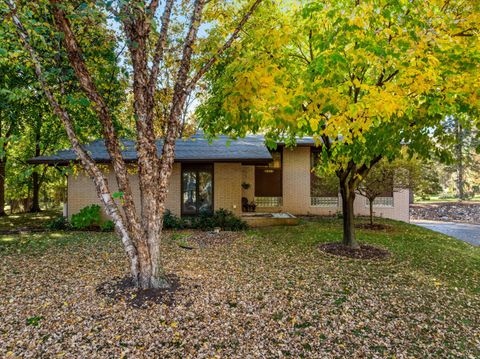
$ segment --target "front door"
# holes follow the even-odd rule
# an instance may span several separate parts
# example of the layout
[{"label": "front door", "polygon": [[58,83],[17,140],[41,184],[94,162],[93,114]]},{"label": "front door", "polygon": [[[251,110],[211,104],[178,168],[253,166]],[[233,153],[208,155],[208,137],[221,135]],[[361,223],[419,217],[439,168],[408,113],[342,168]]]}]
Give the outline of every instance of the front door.
[{"label": "front door", "polygon": [[196,215],[201,212],[213,212],[213,165],[182,165],[182,188],[181,207],[182,215]]},{"label": "front door", "polygon": [[271,153],[273,161],[266,166],[255,166],[255,197],[282,197],[282,155],[280,151],[272,151]]}]

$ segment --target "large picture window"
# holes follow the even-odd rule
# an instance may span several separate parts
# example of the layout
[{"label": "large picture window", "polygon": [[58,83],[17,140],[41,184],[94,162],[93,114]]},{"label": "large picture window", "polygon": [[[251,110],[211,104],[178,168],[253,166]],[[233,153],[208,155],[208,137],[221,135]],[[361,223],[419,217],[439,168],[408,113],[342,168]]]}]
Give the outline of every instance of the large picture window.
[{"label": "large picture window", "polygon": [[213,165],[182,165],[182,188],[181,207],[182,215],[196,215],[201,212],[213,212]]}]

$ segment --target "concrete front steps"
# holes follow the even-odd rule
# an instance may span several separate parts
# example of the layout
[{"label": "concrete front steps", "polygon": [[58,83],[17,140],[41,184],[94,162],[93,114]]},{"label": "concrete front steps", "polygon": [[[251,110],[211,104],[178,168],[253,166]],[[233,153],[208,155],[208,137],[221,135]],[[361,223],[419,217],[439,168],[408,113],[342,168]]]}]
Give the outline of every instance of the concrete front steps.
[{"label": "concrete front steps", "polygon": [[269,226],[290,225],[297,225],[299,222],[300,219],[289,213],[264,213],[248,212],[244,212],[240,217],[251,227],[265,227]]}]

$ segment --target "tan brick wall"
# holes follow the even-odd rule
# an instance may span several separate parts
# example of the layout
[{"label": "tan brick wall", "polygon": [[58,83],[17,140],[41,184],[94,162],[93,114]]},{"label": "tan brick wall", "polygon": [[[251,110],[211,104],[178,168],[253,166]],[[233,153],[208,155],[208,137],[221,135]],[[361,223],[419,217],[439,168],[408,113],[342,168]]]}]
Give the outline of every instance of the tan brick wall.
[{"label": "tan brick wall", "polygon": [[[283,149],[283,206],[274,208],[257,208],[259,212],[275,212],[282,211],[299,215],[303,214],[332,215],[341,210],[341,202],[339,197],[339,207],[315,207],[310,204],[310,157],[309,147],[298,147],[294,149]],[[254,166],[243,166],[239,163],[214,163],[214,209],[225,208],[237,214],[241,214],[241,198],[246,195],[251,201],[254,197]],[[84,207],[94,203],[100,203],[96,196],[95,188],[90,178],[83,173],[76,175],[71,175],[68,179],[68,216],[77,213]],[[375,215],[409,222],[409,190],[394,193],[394,208],[374,207]],[[166,207],[176,215],[180,215],[181,181],[181,165],[175,162],[170,183],[169,193],[167,197]],[[357,195],[354,208],[356,215],[369,215],[369,210],[364,197]],[[140,201],[138,182],[138,176],[131,174],[130,179],[135,200],[138,210]],[[117,190],[116,181],[113,174],[110,170],[107,177],[113,191]],[[244,181],[252,185],[248,191],[243,190],[240,184]]]},{"label": "tan brick wall", "polygon": [[[409,190],[401,190],[393,193],[393,207],[378,207],[374,206],[373,211],[374,209],[374,216],[394,219],[406,222],[410,222],[409,213]],[[370,212],[369,213],[369,208],[368,203],[365,197],[358,195],[357,194],[354,205],[355,215],[361,215],[368,216]]]},{"label": "tan brick wall", "polygon": [[181,163],[175,163],[173,167],[172,175],[170,181],[169,187],[169,191],[166,202],[166,208],[170,210],[174,215],[181,216]]},{"label": "tan brick wall", "polygon": [[214,209],[216,210],[221,208],[229,210],[237,214],[241,214],[241,205],[242,189],[241,185],[243,176],[242,165],[239,163],[214,163]]},{"label": "tan brick wall", "polygon": [[[326,207],[319,207],[311,206],[310,193],[310,151],[309,147],[299,147],[292,149],[285,148],[283,151],[283,206],[281,210],[294,214],[332,215],[341,210],[341,197],[339,196],[338,206]],[[409,222],[409,190],[399,192],[394,192],[394,207],[390,208],[375,207],[374,210],[376,216],[394,219]],[[355,215],[369,215],[369,209],[365,204],[365,198],[357,194],[354,206]]]},{"label": "tan brick wall", "polygon": [[[84,173],[68,176],[68,207],[67,209],[69,218],[74,214],[79,212],[83,208],[92,204],[102,204],[97,197],[95,188],[91,179]],[[180,164],[175,163],[170,181],[169,191],[166,202],[166,208],[180,216]],[[129,178],[136,206],[138,212],[140,208],[140,195],[138,179],[138,175],[130,175]],[[107,174],[107,179],[111,189],[114,192],[118,190],[114,174],[110,169]]]},{"label": "tan brick wall", "polygon": [[334,215],[338,209],[337,207],[326,208],[324,207],[311,207],[310,202],[310,147],[298,147],[294,149],[289,149],[285,148],[283,152],[283,207],[284,211],[294,214]]}]

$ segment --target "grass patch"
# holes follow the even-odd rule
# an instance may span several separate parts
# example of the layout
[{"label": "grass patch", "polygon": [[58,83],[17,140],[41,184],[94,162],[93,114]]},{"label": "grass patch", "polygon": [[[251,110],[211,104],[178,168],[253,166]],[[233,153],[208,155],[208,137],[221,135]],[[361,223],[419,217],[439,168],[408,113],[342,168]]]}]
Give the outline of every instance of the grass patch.
[{"label": "grass patch", "polygon": [[38,229],[45,228],[45,225],[54,219],[61,215],[61,211],[57,210],[45,210],[38,213],[29,213],[11,214],[6,216],[0,217],[0,231],[15,230],[23,228]]},{"label": "grass patch", "polygon": [[[404,270],[420,278],[428,278],[433,282],[442,284],[452,288],[463,288],[473,292],[480,293],[480,248],[476,247],[442,234],[427,229],[401,222],[378,219],[379,222],[393,227],[388,232],[363,229],[356,230],[358,240],[362,243],[385,248],[392,253],[392,260],[387,264],[379,264],[380,268],[386,271],[399,265],[404,266]],[[296,252],[308,251],[322,243],[342,241],[342,225],[340,220],[331,218],[319,218],[302,222],[301,226],[285,227],[276,227],[254,232],[264,239],[263,245],[269,245],[283,251]],[[363,269],[365,264],[355,261],[350,261],[350,265]],[[360,217],[357,221],[361,223],[367,220]]]},{"label": "grass patch", "polygon": [[450,202],[454,203],[457,202],[462,203],[471,202],[480,204],[480,195],[475,195],[474,197],[461,201],[457,198],[453,197],[443,198],[445,197],[436,196],[432,196],[427,199],[417,198],[415,198],[415,203],[423,203],[428,204],[441,203]]}]

